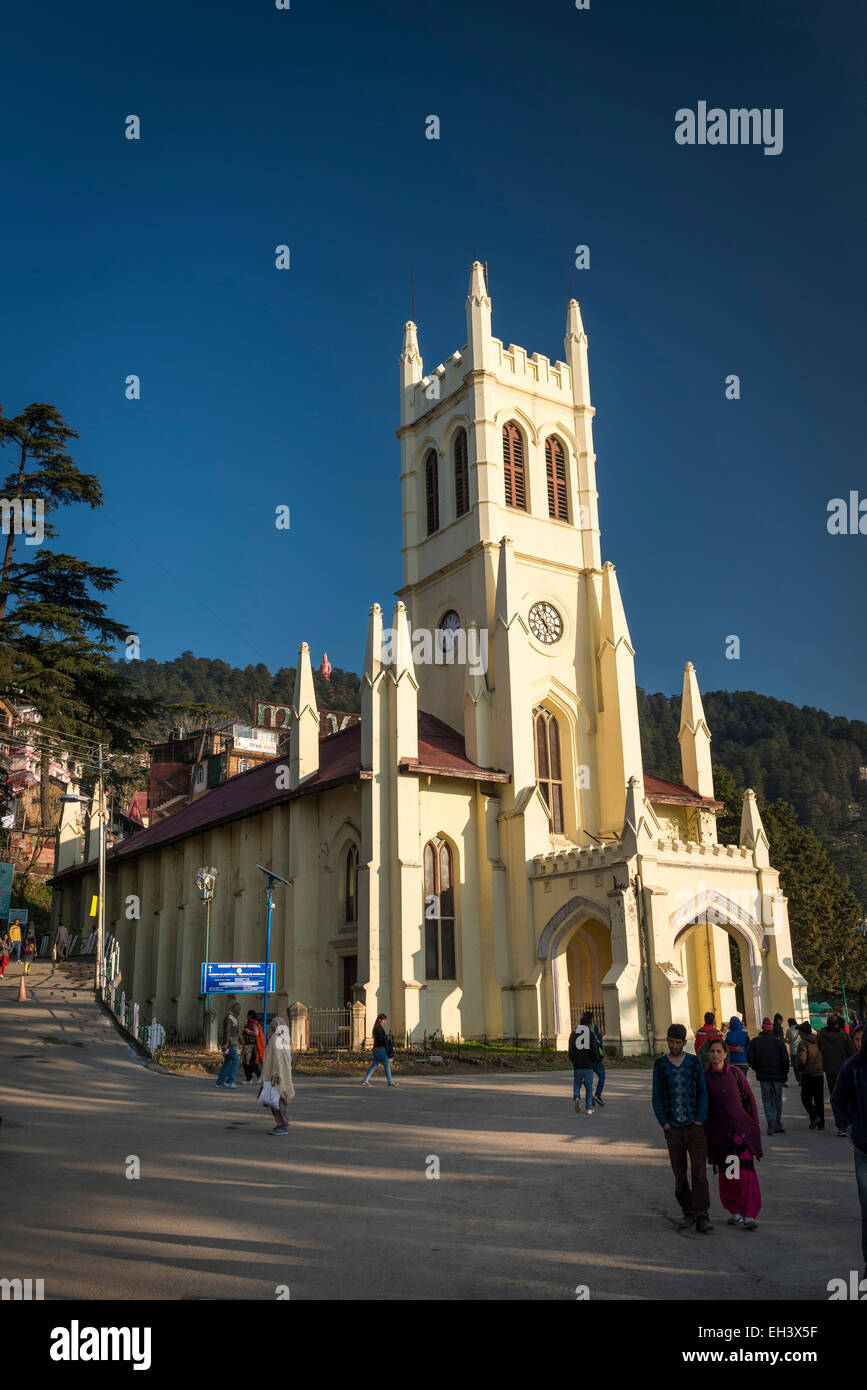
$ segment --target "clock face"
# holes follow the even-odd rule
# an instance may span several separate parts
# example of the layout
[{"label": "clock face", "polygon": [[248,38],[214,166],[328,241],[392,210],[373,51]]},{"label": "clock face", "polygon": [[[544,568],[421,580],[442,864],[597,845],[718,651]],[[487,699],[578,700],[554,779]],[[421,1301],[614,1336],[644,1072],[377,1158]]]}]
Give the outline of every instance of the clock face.
[{"label": "clock face", "polygon": [[441,617],[439,628],[441,635],[440,639],[443,652],[450,652],[455,642],[455,634],[461,627],[461,620],[456,610],[450,610]]},{"label": "clock face", "polygon": [[536,639],[544,644],[552,644],[558,641],[563,633],[563,620],[555,608],[550,603],[542,601],[533,605],[528,615],[530,629]]}]

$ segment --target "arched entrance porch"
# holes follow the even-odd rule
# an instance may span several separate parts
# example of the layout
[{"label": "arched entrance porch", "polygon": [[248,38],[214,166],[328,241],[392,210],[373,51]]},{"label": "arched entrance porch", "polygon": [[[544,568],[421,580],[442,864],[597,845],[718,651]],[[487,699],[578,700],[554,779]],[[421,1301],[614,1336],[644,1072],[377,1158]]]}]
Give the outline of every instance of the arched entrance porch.
[{"label": "arched entrance porch", "polygon": [[702,1023],[705,1012],[713,1012],[718,1024],[727,1023],[734,1013],[740,1014],[750,1035],[760,1030],[762,1016],[763,936],[760,924],[746,911],[717,890],[710,890],[685,905],[672,919],[674,963],[685,984],[689,1026],[693,1031]]},{"label": "arched entrance porch", "polygon": [[592,1009],[601,1031],[605,1033],[604,999],[603,984],[612,963],[610,925],[607,911],[592,900],[575,897],[553,916],[540,935],[538,955],[544,963],[546,1031],[560,1039],[567,1037],[585,1009]]}]

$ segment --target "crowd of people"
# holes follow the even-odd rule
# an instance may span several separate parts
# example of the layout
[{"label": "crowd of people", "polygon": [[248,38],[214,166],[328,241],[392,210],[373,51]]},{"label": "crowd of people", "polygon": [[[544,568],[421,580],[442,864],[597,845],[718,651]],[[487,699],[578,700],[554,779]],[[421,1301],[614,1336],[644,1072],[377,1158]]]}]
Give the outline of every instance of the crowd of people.
[{"label": "crowd of people", "polygon": [[5,983],[5,972],[11,960],[24,961],[24,974],[29,974],[31,965],[38,955],[37,939],[32,928],[28,928],[25,934],[19,919],[13,917],[8,926],[0,932],[0,982]]},{"label": "crowd of people", "polygon": [[667,1034],[668,1052],[657,1058],[653,1066],[652,1107],[665,1135],[683,1222],[703,1234],[712,1232],[707,1164],[718,1174],[720,1200],[731,1225],[755,1231],[762,1202],[756,1164],[764,1157],[758,1105],[747,1075],[751,1070],[758,1081],[769,1137],[786,1133],[782,1120],[784,1089],[793,1070],[811,1131],[825,1129],[824,1087],[827,1082],[837,1136],[847,1138],[852,1146],[862,1221],[862,1252],[867,1278],[867,1039],[858,1020],[831,1013],[817,1034],[809,1023],[790,1019],[784,1032],[782,1015],[763,1019],[760,1033],[749,1040],[737,1015],[731,1019],[725,1036],[717,1027],[713,1013],[706,1013],[703,1025],[695,1031],[695,1054],[686,1053],[687,1030],[683,1024],[671,1024]]}]

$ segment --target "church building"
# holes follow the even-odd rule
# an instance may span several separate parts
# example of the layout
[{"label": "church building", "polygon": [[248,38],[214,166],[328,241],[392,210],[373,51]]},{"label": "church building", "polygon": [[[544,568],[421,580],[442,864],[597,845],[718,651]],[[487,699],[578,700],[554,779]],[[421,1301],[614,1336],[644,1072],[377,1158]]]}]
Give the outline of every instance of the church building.
[{"label": "church building", "polygon": [[[369,613],[360,723],[322,738],[308,645],[301,644],[293,701],[289,758],[261,764],[117,846],[108,856],[106,929],[118,938],[124,989],[164,1025],[191,1029],[200,1017],[205,915],[194,882],[199,864],[219,870],[210,919],[210,960],[262,961],[265,943],[262,865],[288,881],[275,887],[271,956],[277,963],[277,992],[268,1009],[364,1002],[368,1039],[377,1013],[385,1012],[397,1036],[552,1038],[562,1049],[581,1012],[592,1007],[609,1048],[625,1055],[661,1050],[670,1022],[684,1023],[691,1035],[710,1008],[720,1020],[739,1010],[751,1035],[765,1014],[807,1016],[807,986],[793,963],[787,911],[753,792],[745,792],[739,846],[718,844],[709,734],[694,666],[683,668],[680,784],[654,776],[642,766],[632,642],[613,564],[601,554],[586,335],[577,301],[569,302],[562,362],[494,338],[485,272],[478,262],[471,269],[464,346],[425,375],[415,325],[407,322],[399,361],[403,584],[390,616],[374,602]],[[96,864],[74,864],[74,830],[62,830],[54,912],[80,931],[96,887]]]}]

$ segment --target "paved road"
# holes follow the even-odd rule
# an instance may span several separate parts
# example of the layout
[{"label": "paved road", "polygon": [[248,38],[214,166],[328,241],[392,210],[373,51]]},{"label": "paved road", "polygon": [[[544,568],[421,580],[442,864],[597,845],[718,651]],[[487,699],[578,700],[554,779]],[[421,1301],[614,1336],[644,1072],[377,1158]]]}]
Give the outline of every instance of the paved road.
[{"label": "paved road", "polygon": [[[590,1117],[574,1115],[568,1074],[410,1077],[396,1090],[333,1078],[298,1078],[289,1139],[270,1138],[271,1117],[255,1103],[255,1087],[218,1091],[210,1080],[163,1074],[142,1063],[68,966],[36,965],[29,1003],[17,1003],[18,966],[0,989],[0,1171],[4,1188],[0,1277],[44,1278],[46,1298],[271,1299],[284,1283],[294,1299],[572,1299],[579,1284],[601,1299],[701,1298],[704,1278],[708,1297],[825,1300],[827,1281],[860,1266],[860,1223],[849,1144],[831,1131],[811,1133],[791,1085],[785,1099],[788,1134],[767,1141],[769,1154],[759,1168],[766,1206],[755,1234],[721,1225],[709,1236],[677,1231],[670,1168],[648,1101],[648,1072],[610,1072],[608,1106]],[[125,1177],[130,1155],[140,1158],[141,1178]],[[425,1177],[431,1154],[440,1161],[440,1179]],[[715,1190],[711,1216],[721,1212]]]}]

